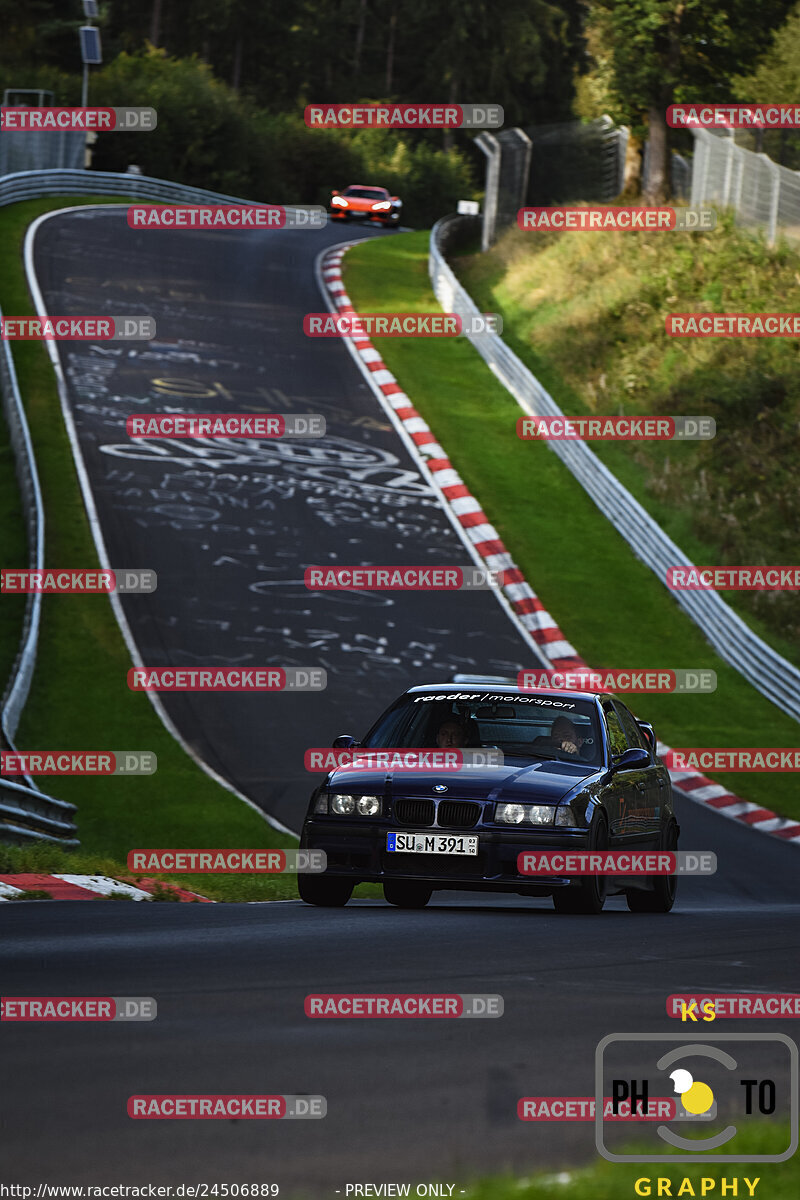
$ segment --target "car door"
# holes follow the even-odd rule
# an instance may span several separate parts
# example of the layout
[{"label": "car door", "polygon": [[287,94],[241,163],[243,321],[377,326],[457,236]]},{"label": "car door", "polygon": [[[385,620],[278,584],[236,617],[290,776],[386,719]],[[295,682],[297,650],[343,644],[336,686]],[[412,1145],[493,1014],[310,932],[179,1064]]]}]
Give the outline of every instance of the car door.
[{"label": "car door", "polygon": [[664,801],[662,786],[664,772],[660,771],[651,747],[646,736],[625,704],[615,699],[614,705],[619,717],[629,748],[643,748],[648,752],[649,764],[631,772],[636,795],[635,810],[631,812],[629,827],[631,835],[638,833],[649,841],[659,833],[661,807]]},{"label": "car door", "polygon": [[[638,793],[634,785],[633,778],[635,771],[620,770],[615,771],[610,781],[603,789],[603,801],[609,820],[609,828],[612,844],[627,840],[630,816],[635,810],[638,803]],[[602,710],[612,762],[628,749],[627,740],[619,717],[611,700],[607,699],[602,701]]]}]

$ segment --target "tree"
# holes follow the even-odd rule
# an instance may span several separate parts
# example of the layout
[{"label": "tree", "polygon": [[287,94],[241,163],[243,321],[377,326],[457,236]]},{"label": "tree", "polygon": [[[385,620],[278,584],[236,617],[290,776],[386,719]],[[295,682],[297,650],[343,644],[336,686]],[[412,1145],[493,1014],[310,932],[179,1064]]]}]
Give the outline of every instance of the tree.
[{"label": "tree", "polygon": [[[733,81],[733,93],[738,101],[757,103],[795,103],[800,95],[800,4],[792,12],[783,26],[776,32],[772,45],[751,75],[735,77]],[[767,131],[762,140],[764,150],[779,162],[796,170],[800,165],[800,149],[795,132],[783,127],[778,131]]]},{"label": "tree", "polygon": [[760,0],[757,10],[748,0],[592,0],[589,10],[601,10],[612,72],[611,86],[616,103],[613,115],[631,124],[635,133],[648,133],[650,170],[645,192],[650,203],[662,202],[669,192],[669,134],[665,111],[670,104],[689,101],[720,102],[730,101],[733,77],[747,71],[769,44],[772,35],[792,6],[792,0]]}]

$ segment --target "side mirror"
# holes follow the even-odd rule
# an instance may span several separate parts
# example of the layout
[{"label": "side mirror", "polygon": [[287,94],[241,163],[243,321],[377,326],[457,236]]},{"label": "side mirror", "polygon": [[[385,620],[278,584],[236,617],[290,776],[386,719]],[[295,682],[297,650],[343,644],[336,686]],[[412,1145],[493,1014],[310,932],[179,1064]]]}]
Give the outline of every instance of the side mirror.
[{"label": "side mirror", "polygon": [[335,189],[333,189],[330,194],[333,196],[338,195],[339,195],[339,191]]},{"label": "side mirror", "polygon": [[632,748],[613,760],[611,768],[612,772],[640,767],[644,767],[650,765],[651,761],[647,751],[642,748]]},{"label": "side mirror", "polygon": [[655,732],[652,724],[641,721],[637,721],[637,724],[644,734],[654,753],[657,745]]},{"label": "side mirror", "polygon": [[336,737],[332,744],[333,748],[347,749],[357,747],[361,744],[356,738],[348,734],[344,734]]}]

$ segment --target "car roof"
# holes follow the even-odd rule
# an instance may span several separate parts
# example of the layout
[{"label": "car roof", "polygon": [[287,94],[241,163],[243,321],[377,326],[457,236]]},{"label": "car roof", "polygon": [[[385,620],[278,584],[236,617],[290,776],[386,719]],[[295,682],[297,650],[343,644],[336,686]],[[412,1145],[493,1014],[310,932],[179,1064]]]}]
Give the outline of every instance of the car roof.
[{"label": "car roof", "polygon": [[388,189],[380,185],[374,185],[358,183],[350,183],[345,190],[356,187],[367,190],[382,191],[388,192]]},{"label": "car roof", "polygon": [[541,693],[572,699],[596,699],[613,698],[610,693],[584,690],[549,689],[545,688],[523,689],[516,685],[500,684],[490,681],[474,680],[467,684],[441,683],[415,686],[408,689],[405,695],[411,695],[421,693],[445,694],[479,689],[497,694],[504,694],[510,697],[517,695],[529,695]]}]

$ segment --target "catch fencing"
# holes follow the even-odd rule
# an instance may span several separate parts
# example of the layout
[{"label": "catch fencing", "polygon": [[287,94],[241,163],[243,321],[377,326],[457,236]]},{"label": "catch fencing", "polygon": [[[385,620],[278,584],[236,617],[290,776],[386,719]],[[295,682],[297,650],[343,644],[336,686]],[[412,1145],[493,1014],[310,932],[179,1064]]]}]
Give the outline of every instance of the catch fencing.
[{"label": "catch fencing", "polygon": [[800,237],[800,172],[778,164],[765,154],[756,152],[738,144],[733,131],[726,133],[700,129],[692,131],[695,139],[690,203],[694,206],[714,205],[734,210],[736,223],[744,227],[765,229],[769,245],[775,245],[779,231],[790,237]]}]

